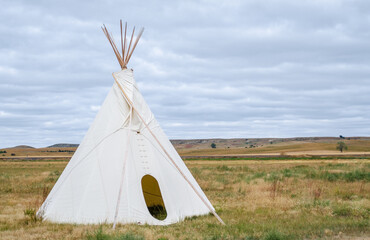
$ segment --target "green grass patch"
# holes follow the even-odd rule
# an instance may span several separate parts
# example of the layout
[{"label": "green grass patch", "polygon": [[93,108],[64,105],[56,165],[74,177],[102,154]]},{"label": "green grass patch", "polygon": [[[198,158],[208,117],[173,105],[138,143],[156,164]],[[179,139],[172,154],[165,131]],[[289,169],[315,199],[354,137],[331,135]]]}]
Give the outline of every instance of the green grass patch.
[{"label": "green grass patch", "polygon": [[[318,179],[327,181],[331,182],[340,181],[352,182],[361,181],[370,182],[370,172],[365,165],[357,169],[348,170],[346,169],[341,172],[332,172],[324,166],[319,167],[299,165],[291,168],[286,168],[279,171],[272,171],[267,175],[265,171],[261,172],[257,172],[252,175],[249,175],[246,179],[247,182],[258,178],[262,178],[266,181],[271,182],[279,180],[281,181],[285,178],[295,178]],[[341,165],[341,167],[345,167],[348,165]]]},{"label": "green grass patch", "polygon": [[94,233],[88,233],[86,237],[87,240],[144,240],[144,238],[140,236],[137,236],[133,234],[129,233],[122,234],[118,234],[110,235],[103,232],[103,229],[101,225]]},{"label": "green grass patch", "polygon": [[292,236],[287,235],[280,232],[276,230],[272,230],[265,234],[265,237],[264,235],[263,240],[286,240],[295,239],[293,238],[292,237]]}]

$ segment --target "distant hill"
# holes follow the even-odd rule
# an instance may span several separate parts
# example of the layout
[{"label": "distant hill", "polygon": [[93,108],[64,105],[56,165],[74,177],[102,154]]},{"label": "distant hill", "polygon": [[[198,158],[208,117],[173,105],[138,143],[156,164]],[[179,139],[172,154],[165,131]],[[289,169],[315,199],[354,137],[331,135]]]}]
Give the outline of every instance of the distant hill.
[{"label": "distant hill", "polygon": [[[337,137],[305,137],[283,138],[258,138],[206,139],[175,139],[171,141],[177,151],[183,159],[190,158],[195,158],[201,156],[211,157],[228,156],[232,157],[251,156],[283,156],[287,155],[292,156],[323,156],[346,155],[360,156],[365,155],[370,156],[370,137],[346,137],[341,136]],[[64,159],[69,160],[76,150],[79,144],[62,143],[58,143],[45,148],[35,148],[28,146],[22,145],[11,148],[0,149],[0,159],[13,159],[17,158],[22,159]],[[348,146],[348,150],[342,153],[337,150],[337,142],[342,141]]]},{"label": "distant hill", "polygon": [[[254,147],[263,146],[281,143],[320,143],[335,142],[342,140],[370,140],[370,137],[341,137],[343,138],[335,137],[297,137],[293,138],[239,138],[223,139],[219,138],[211,139],[174,139],[170,140],[176,149],[187,149],[191,148],[200,149],[210,148],[210,144],[214,143],[217,144],[217,148],[245,148],[246,146],[250,147]],[[62,148],[73,147],[77,148],[80,144],[59,143],[47,147],[50,148]]]},{"label": "distant hill", "polygon": [[80,144],[75,144],[61,143],[57,143],[59,144],[55,144],[47,147],[48,148],[59,148],[74,147],[78,147],[79,145]]},{"label": "distant hill", "polygon": [[238,138],[224,139],[220,138],[208,139],[180,139],[170,140],[177,150],[184,149],[208,149],[212,143],[216,144],[218,148],[253,148],[265,146],[275,146],[276,144],[285,145],[289,144],[318,143],[322,144],[325,143],[333,143],[335,144],[339,141],[348,140],[358,140],[369,141],[370,137],[345,137],[304,137],[282,138]]},{"label": "distant hill", "polygon": [[27,148],[34,149],[34,147],[26,145],[19,145],[11,148],[22,148],[26,149]]},{"label": "distant hill", "polygon": [[[182,153],[192,149],[197,150],[206,149],[210,149],[212,144],[216,144],[216,149],[239,149],[241,148],[255,151],[256,148],[260,149],[267,146],[271,151],[273,151],[272,147],[278,147],[285,148],[289,145],[293,145],[297,147],[303,147],[299,144],[303,144],[314,143],[324,146],[326,144],[332,144],[331,149],[336,150],[335,144],[336,145],[338,141],[345,141],[351,150],[352,151],[370,151],[370,137],[345,137],[342,136],[338,137],[304,137],[282,138],[234,138],[224,139],[220,138],[208,139],[174,139],[170,140],[176,149]],[[45,148],[77,148],[80,144],[62,143],[58,143]],[[34,147],[26,145],[21,145],[13,147],[11,149],[35,149]],[[357,147],[352,146],[350,145],[356,145]],[[284,151],[281,148],[279,151]],[[311,150],[317,149],[317,147]],[[297,149],[298,151],[303,149]]]}]

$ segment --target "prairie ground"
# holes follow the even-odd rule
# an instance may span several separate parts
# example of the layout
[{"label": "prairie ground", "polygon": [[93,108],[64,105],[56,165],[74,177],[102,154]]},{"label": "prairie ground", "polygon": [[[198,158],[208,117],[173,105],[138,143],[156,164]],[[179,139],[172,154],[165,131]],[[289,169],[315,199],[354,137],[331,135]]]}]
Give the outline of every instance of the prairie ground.
[{"label": "prairie ground", "polygon": [[[355,137],[343,139],[338,138],[318,137],[312,138],[302,138],[256,139],[209,139],[187,140],[174,140],[172,141],[177,151],[182,157],[217,156],[254,156],[263,155],[270,156],[291,155],[295,156],[304,155],[316,156],[341,155],[370,155],[370,137]],[[27,159],[37,160],[50,159],[69,160],[74,153],[77,147],[57,147],[35,148],[24,146],[0,149],[0,160],[5,159],[9,160],[16,159]],[[336,148],[339,141],[344,142],[348,148],[342,153]],[[210,147],[213,142],[215,148]],[[63,145],[70,145],[68,144],[60,144]]]},{"label": "prairie ground", "polygon": [[260,154],[267,155],[307,155],[337,155],[354,154],[361,155],[370,153],[370,140],[342,140],[348,147],[348,149],[342,153],[336,150],[337,142],[341,140],[334,140],[326,141],[318,140],[313,142],[303,141],[288,141],[269,144],[263,143],[254,143],[254,145],[248,145],[235,147],[231,146],[216,145],[216,148],[199,148],[196,146],[189,148],[181,148],[177,146],[178,153],[182,156],[227,155],[256,155]]},{"label": "prairie ground", "polygon": [[345,159],[311,159],[231,160],[190,160],[185,162],[225,223],[224,227],[211,215],[195,217],[170,226],[159,226],[119,225],[115,232],[110,225],[87,225],[55,224],[34,219],[34,212],[39,206],[56,181],[66,165],[68,161],[0,161],[0,239],[164,239],[369,239],[370,189],[370,158],[349,158]]}]

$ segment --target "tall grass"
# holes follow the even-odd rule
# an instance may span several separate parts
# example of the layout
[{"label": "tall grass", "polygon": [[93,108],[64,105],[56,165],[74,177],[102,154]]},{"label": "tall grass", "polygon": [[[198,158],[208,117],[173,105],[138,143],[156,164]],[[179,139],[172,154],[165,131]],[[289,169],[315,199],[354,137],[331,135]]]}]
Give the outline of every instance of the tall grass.
[{"label": "tall grass", "polygon": [[35,219],[35,212],[54,184],[67,162],[0,162],[0,239],[66,239],[108,239],[276,239],[317,239],[336,238],[340,233],[346,236],[357,236],[361,237],[369,235],[369,215],[370,189],[368,175],[370,168],[368,160],[357,160],[353,162],[347,160],[328,163],[320,159],[319,161],[254,161],[219,161],[215,162],[205,161],[185,161],[189,168],[220,216],[226,222],[225,226],[220,225],[212,215],[208,215],[189,218],[179,223],[167,226],[127,225],[118,225],[114,232],[109,224],[100,226],[90,225],[56,224]]}]

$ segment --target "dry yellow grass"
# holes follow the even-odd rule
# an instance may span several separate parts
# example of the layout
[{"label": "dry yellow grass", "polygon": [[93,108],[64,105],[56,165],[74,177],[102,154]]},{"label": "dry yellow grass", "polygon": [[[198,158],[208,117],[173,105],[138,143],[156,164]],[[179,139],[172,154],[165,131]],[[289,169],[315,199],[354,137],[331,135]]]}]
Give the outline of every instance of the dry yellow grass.
[{"label": "dry yellow grass", "polygon": [[[116,235],[129,233],[131,237],[140,236],[149,239],[239,239],[245,238],[262,239],[274,236],[278,239],[295,239],[304,238],[308,239],[325,238],[347,239],[368,236],[370,201],[369,173],[370,163],[367,159],[325,160],[276,160],[194,161],[185,162],[227,225],[222,227],[213,216],[205,216],[186,220],[180,223],[169,226],[148,226],[128,225],[120,226],[114,232],[109,224],[101,227],[107,239],[111,239]],[[67,162],[44,162],[40,161],[30,162],[20,162],[1,161],[0,169],[0,239],[84,239],[89,235],[94,237],[99,226],[89,225],[56,224],[38,221],[34,222],[24,215],[24,210],[35,208],[40,205],[43,197],[43,191],[52,187]]]}]

